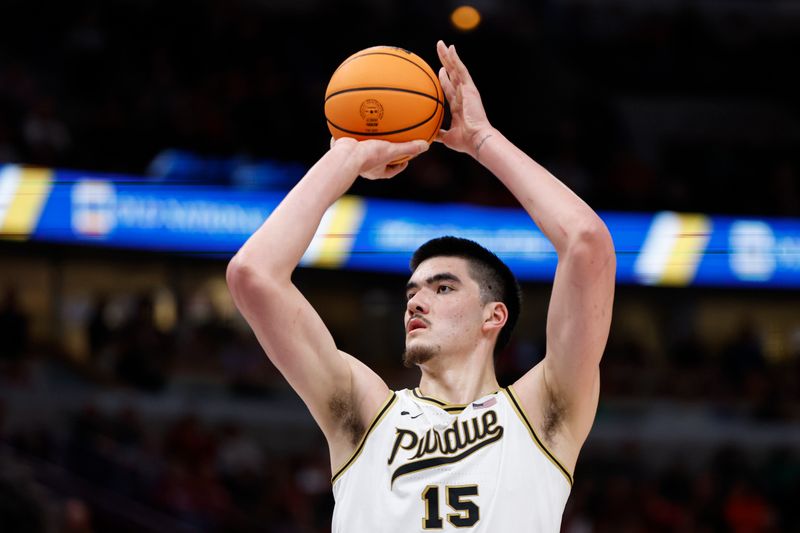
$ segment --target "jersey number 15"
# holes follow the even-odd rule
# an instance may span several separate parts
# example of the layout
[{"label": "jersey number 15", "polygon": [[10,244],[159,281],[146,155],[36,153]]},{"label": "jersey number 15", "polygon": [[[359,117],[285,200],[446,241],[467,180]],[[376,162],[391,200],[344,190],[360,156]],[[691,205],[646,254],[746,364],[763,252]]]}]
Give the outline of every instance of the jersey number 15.
[{"label": "jersey number 15", "polygon": [[[445,486],[447,505],[457,513],[447,514],[447,519],[453,526],[461,528],[474,526],[480,519],[478,505],[466,497],[478,495],[478,485],[463,485],[461,486]],[[428,485],[423,491],[421,497],[425,504],[425,516],[422,520],[422,529],[443,529],[443,519],[440,513],[440,494],[438,485]]]}]

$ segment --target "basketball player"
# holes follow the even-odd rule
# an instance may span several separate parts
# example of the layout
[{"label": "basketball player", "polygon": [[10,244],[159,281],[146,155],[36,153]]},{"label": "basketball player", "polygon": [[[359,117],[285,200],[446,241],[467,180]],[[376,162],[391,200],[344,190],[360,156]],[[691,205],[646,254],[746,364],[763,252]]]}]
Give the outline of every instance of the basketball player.
[{"label": "basketball player", "polygon": [[473,242],[449,237],[426,242],[414,255],[407,290],[405,362],[421,369],[420,385],[413,390],[391,391],[381,378],[355,357],[338,350],[321,319],[290,279],[326,211],[361,175],[369,179],[392,178],[407,167],[407,162],[392,166],[389,162],[427,150],[425,141],[400,144],[371,140],[338,139],[230,261],[227,277],[233,297],[270,358],[307,405],[329,442],[335,500],[333,531],[339,533],[407,532],[437,530],[503,533],[558,532],[578,453],[592,426],[599,398],[599,365],[610,327],[615,275],[615,255],[611,237],[601,219],[583,201],[491,126],[472,78],[454,50],[440,41],[436,47],[443,67],[438,73],[453,116],[450,129],[441,131],[438,141],[484,165],[512,192],[556,249],[558,260],[547,321],[547,350],[544,359],[508,388],[499,389],[492,356],[507,340],[519,312],[519,290],[513,275],[497,257]]}]

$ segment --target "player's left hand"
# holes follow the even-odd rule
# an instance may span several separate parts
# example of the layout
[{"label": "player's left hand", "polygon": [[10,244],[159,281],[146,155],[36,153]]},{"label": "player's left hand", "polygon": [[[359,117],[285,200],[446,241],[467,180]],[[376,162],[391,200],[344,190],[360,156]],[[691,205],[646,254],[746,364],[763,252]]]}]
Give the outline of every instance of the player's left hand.
[{"label": "player's left hand", "polygon": [[450,129],[440,130],[437,141],[456,151],[470,154],[477,159],[477,147],[484,135],[493,129],[488,119],[479,92],[466,67],[459,57],[453,45],[447,46],[441,40],[437,42],[437,52],[443,66],[439,71],[439,79],[450,107],[451,115]]},{"label": "player's left hand", "polygon": [[371,140],[359,141],[349,138],[340,138],[331,144],[344,144],[349,145],[354,162],[358,169],[359,175],[370,180],[388,179],[392,178],[407,168],[409,159],[415,157],[429,148],[428,142],[422,141],[414,141],[402,143],[398,143],[379,140]]}]

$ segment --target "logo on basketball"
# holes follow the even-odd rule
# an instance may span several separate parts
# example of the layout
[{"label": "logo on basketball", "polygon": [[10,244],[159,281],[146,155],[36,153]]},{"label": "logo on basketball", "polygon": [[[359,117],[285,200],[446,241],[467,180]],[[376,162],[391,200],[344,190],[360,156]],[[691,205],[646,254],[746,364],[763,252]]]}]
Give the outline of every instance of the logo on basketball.
[{"label": "logo on basketball", "polygon": [[360,114],[366,125],[368,131],[377,131],[379,125],[379,121],[383,118],[384,112],[383,106],[377,99],[370,99],[363,101],[360,107]]}]

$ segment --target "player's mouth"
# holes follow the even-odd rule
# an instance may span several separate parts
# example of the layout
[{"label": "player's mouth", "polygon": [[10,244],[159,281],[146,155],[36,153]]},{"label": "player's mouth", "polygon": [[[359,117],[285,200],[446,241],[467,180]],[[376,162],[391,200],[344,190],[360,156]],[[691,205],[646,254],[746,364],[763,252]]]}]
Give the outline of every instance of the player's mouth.
[{"label": "player's mouth", "polygon": [[423,320],[419,318],[412,318],[408,323],[406,327],[408,333],[412,332],[419,329],[424,329],[428,327],[428,324]]}]

